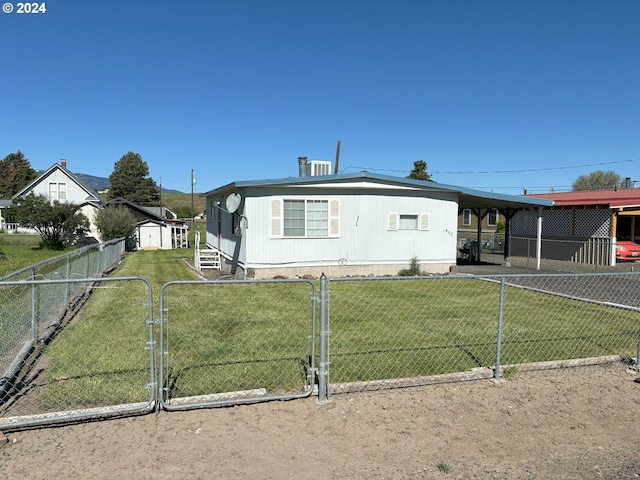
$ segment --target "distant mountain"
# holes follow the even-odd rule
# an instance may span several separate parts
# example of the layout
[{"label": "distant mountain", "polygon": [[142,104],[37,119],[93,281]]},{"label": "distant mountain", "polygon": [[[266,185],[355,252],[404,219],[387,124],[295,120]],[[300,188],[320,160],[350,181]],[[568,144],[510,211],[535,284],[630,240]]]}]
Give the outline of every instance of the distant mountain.
[{"label": "distant mountain", "polygon": [[[79,178],[85,185],[91,188],[97,192],[107,189],[110,185],[110,181],[108,177],[98,177],[86,174],[73,172],[75,176]],[[163,188],[163,193],[184,193],[177,190],[172,190]],[[38,175],[42,174],[45,171],[38,171]]]},{"label": "distant mountain", "polygon": [[106,190],[110,185],[109,178],[92,176],[90,175],[79,173],[74,173],[85,185],[91,188],[96,191]]}]

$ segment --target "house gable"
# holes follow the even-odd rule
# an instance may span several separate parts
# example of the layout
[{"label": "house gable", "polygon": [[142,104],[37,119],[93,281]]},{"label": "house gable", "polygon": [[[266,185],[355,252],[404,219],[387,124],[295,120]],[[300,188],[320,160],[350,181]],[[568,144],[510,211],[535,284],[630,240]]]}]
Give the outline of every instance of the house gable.
[{"label": "house gable", "polygon": [[82,205],[88,203],[101,204],[105,201],[99,194],[89,187],[70,171],[57,164],[55,164],[13,196],[14,198],[23,197],[31,193],[38,195],[42,195],[51,200],[55,200]]}]

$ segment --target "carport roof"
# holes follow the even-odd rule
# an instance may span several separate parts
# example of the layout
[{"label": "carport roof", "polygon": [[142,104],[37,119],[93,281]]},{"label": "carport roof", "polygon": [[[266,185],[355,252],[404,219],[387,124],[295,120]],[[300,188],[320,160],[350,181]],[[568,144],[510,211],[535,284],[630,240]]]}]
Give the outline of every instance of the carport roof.
[{"label": "carport roof", "polygon": [[554,205],[552,200],[526,196],[517,196],[481,191],[459,186],[448,185],[439,183],[377,174],[364,171],[360,172],[321,176],[290,177],[277,179],[242,181],[233,182],[202,194],[206,197],[226,194],[238,189],[272,187],[280,186],[287,187],[322,186],[340,188],[354,187],[359,188],[366,188],[367,183],[385,184],[391,187],[398,187],[428,191],[444,191],[457,193],[459,208],[484,209],[496,208],[502,210],[509,209],[513,210],[534,207],[548,207]]},{"label": "carport roof", "polygon": [[627,189],[607,190],[597,190],[566,192],[542,194],[534,194],[529,196],[541,199],[553,200],[555,206],[605,206],[612,209],[616,208],[635,207],[640,206],[640,189],[634,188]]}]

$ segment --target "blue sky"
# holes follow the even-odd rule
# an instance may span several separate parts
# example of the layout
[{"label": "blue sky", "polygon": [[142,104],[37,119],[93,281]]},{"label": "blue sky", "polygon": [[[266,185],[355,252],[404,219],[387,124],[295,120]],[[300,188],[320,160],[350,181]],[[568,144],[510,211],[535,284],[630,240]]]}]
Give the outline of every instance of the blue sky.
[{"label": "blue sky", "polygon": [[277,0],[47,0],[45,14],[0,13],[0,158],[20,149],[36,169],[46,169],[64,157],[71,172],[109,177],[117,160],[130,150],[140,154],[149,167],[151,176],[165,188],[190,192],[191,169],[197,181],[194,191],[203,192],[233,181],[289,177],[298,174],[297,156],[335,161],[337,141],[341,141],[339,172],[353,173],[360,170],[405,177],[418,159],[425,160],[435,181],[502,193],[566,191],[577,177],[601,168],[640,181],[640,3],[636,0],[399,0],[395,1],[325,0],[321,2]]}]

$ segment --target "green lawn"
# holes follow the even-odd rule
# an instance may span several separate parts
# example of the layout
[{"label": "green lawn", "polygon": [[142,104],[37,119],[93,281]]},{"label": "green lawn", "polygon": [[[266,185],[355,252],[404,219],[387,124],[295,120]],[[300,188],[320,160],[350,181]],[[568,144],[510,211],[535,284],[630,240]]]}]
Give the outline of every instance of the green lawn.
[{"label": "green lawn", "polygon": [[[333,281],[329,282],[330,381],[335,383],[409,377],[461,371],[495,364],[499,285],[466,277],[363,281]],[[306,282],[271,282],[247,284],[230,283],[172,284],[164,289],[163,378],[170,398],[258,388],[273,394],[301,391],[307,379],[310,351],[312,286]],[[41,364],[46,366],[37,397],[42,409],[105,405],[149,399],[148,284],[138,280],[115,282],[104,282],[78,316],[48,347]],[[639,314],[622,309],[576,301],[508,286],[505,295],[502,364],[608,355],[636,356],[639,326]],[[193,255],[193,249],[158,251],[140,251],[129,254],[113,276],[148,278],[153,290],[154,320],[159,319],[159,289],[168,282],[198,278],[183,262]],[[157,346],[160,326],[154,325]]]},{"label": "green lawn", "polygon": [[[465,371],[475,367],[491,367],[496,363],[500,284],[459,277],[448,279],[395,280],[331,282],[331,381],[345,382],[436,374]],[[501,365],[611,355],[633,358],[637,353],[637,340],[640,329],[640,315],[636,312],[578,301],[508,286],[505,292]]]},{"label": "green lawn", "polygon": [[[41,249],[39,246],[41,239],[39,235],[5,234],[0,234],[0,252],[3,252],[0,256],[0,277],[37,263],[63,254],[65,251],[60,251]],[[67,251],[73,250],[69,248]]]}]

